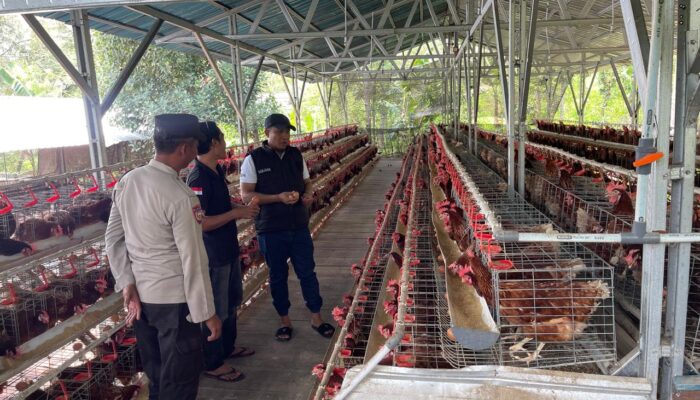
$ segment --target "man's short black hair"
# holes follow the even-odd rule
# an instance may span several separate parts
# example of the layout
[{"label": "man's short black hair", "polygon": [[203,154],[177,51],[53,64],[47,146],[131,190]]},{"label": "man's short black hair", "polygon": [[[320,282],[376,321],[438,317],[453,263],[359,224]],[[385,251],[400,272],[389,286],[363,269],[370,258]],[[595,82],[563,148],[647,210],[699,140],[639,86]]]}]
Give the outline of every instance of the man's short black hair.
[{"label": "man's short black hair", "polygon": [[200,129],[206,139],[199,141],[198,148],[198,154],[201,155],[208,153],[210,151],[213,139],[219,141],[223,137],[223,133],[214,121],[208,121],[199,123]]}]

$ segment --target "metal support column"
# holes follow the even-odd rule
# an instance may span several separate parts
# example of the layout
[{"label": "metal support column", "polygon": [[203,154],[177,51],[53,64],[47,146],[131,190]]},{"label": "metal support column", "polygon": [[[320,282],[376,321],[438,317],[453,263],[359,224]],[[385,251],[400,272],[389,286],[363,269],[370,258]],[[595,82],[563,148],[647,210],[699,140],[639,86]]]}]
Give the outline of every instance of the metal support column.
[{"label": "metal support column", "polygon": [[[245,99],[243,95],[243,87],[242,85],[243,77],[241,69],[240,48],[237,40],[235,45],[229,46],[231,55],[231,59],[233,80],[232,84],[233,90],[233,95],[238,105],[240,105],[240,116],[237,117],[237,126],[240,136],[241,143],[247,145],[248,143],[245,116]],[[237,24],[237,14],[233,14],[229,19],[229,30],[232,35],[238,35]]]},{"label": "metal support column", "polygon": [[94,62],[89,24],[88,15],[86,10],[75,10],[71,12],[72,16],[73,31],[78,69],[97,98],[96,102],[88,96],[84,94],[83,99],[86,115],[87,126],[89,135],[89,147],[91,163],[91,168],[99,168],[104,166],[108,163],[106,153],[106,149],[101,120],[102,116],[99,99],[99,94]]},{"label": "metal support column", "polygon": [[647,88],[647,67],[649,63],[650,44],[642,7],[641,0],[620,0],[620,7],[623,15],[626,37],[630,50],[635,78],[638,85],[638,90],[639,98],[645,99]]},{"label": "metal support column", "polygon": [[[666,156],[651,165],[651,175],[646,175],[639,169],[637,198],[636,199],[634,231],[643,232],[666,230],[666,204],[669,140],[670,136],[672,59],[674,18],[674,2],[669,1],[653,0],[653,20],[647,79],[647,95],[645,103],[645,124],[640,142],[642,146],[647,141],[656,139],[656,151],[662,152]],[[661,323],[663,292],[665,244],[644,244],[643,251],[640,333],[640,376],[647,378],[652,385],[652,398],[656,398],[659,372],[659,362],[661,354]]]},{"label": "metal support column", "polygon": [[516,33],[516,5],[514,0],[511,0],[508,7],[509,11],[508,23],[509,31],[508,66],[508,85],[507,87],[508,93],[507,97],[509,100],[506,107],[508,142],[507,156],[508,182],[508,193],[512,195],[515,191],[515,138],[516,134],[515,119],[515,107],[516,103],[515,90],[515,59]]},{"label": "metal support column", "polygon": [[[526,122],[529,97],[529,88],[534,49],[534,43],[536,35],[536,27],[538,16],[538,12],[539,0],[534,0],[532,3],[531,13],[527,35],[527,40],[526,47],[521,44],[520,94],[519,115],[519,137],[518,160],[518,191],[524,198],[525,194],[525,143],[527,127]],[[521,38],[525,35],[524,31],[527,13],[526,1],[523,1],[521,9]]]},{"label": "metal support column", "polygon": [[[675,128],[673,157],[672,162],[678,173],[672,174],[672,187],[670,221],[670,233],[691,233],[694,196],[695,156],[697,127],[700,110],[700,80],[699,71],[691,72],[693,64],[700,60],[700,54],[697,46],[689,46],[688,39],[700,31],[700,16],[696,11],[700,5],[700,0],[678,0],[678,20],[676,74]],[[664,399],[671,398],[674,392],[674,380],[683,375],[683,368],[686,334],[686,324],[690,267],[690,259],[691,243],[680,243],[669,247],[668,255],[666,319],[664,329],[664,337],[671,345],[670,357],[662,359],[662,374],[660,386],[660,397]]]},{"label": "metal support column", "polygon": [[482,59],[483,51],[484,23],[480,24],[479,44],[477,61],[475,70],[476,76],[475,75],[474,96],[474,110],[473,137],[474,143],[473,154],[477,157],[478,145],[478,124],[479,102],[480,88]]}]

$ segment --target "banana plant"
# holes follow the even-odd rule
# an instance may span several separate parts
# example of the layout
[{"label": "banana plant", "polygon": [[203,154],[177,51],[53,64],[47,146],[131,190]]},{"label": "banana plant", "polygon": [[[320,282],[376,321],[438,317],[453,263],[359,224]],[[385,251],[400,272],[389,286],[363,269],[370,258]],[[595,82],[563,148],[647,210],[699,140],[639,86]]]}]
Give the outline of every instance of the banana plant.
[{"label": "banana plant", "polygon": [[0,83],[4,86],[10,87],[14,95],[27,96],[31,96],[34,94],[29,90],[19,81],[10,75],[10,73],[4,68],[0,67]]}]

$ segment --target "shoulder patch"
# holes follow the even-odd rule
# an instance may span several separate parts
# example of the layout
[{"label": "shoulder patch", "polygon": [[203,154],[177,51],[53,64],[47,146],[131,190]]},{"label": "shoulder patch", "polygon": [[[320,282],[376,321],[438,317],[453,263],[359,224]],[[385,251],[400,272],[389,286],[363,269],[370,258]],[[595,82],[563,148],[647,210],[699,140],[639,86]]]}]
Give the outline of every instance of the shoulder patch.
[{"label": "shoulder patch", "polygon": [[205,214],[203,210],[199,204],[195,205],[197,206],[192,207],[193,214],[195,219],[198,224],[202,224]]},{"label": "shoulder patch", "polygon": [[191,187],[192,191],[197,195],[202,195],[203,193],[203,191],[201,187]]}]

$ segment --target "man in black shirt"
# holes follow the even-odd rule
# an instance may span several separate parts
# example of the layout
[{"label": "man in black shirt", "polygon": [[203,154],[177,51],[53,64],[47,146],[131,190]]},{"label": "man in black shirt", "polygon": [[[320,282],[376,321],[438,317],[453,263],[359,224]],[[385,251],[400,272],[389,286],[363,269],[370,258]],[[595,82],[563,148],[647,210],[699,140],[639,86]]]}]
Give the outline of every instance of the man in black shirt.
[{"label": "man in black shirt", "polygon": [[244,202],[257,197],[262,210],[255,220],[259,244],[269,269],[270,279],[270,289],[274,306],[281,320],[281,326],[275,334],[278,341],[289,341],[292,336],[292,324],[288,313],[290,305],[287,281],[288,277],[288,259],[291,261],[300,284],[306,305],[311,313],[311,327],[326,338],[332,337],[335,329],[329,324],[324,322],[320,314],[322,303],[315,267],[313,242],[308,228],[309,220],[308,207],[313,200],[312,188],[307,166],[299,149],[289,146],[290,130],[296,130],[287,117],[280,114],[272,114],[265,119],[265,133],[268,138],[260,147],[252,151],[246,158],[241,168],[241,194]]},{"label": "man in black shirt", "polygon": [[[235,348],[237,330],[236,325],[236,311],[242,300],[242,286],[236,220],[253,218],[260,212],[257,204],[239,207],[233,207],[224,170],[217,161],[226,158],[226,144],[223,134],[213,121],[200,123],[200,128],[206,139],[200,142],[194,168],[189,173],[187,183],[198,197],[205,215],[202,222],[203,238],[209,261],[209,269],[212,285],[216,312],[223,323],[223,331],[220,340],[204,343],[205,365],[205,375],[219,380],[233,382],[243,379],[244,375],[223,361],[227,358],[252,355],[254,351],[241,347]],[[208,334],[206,326],[202,326],[206,337]]]}]

